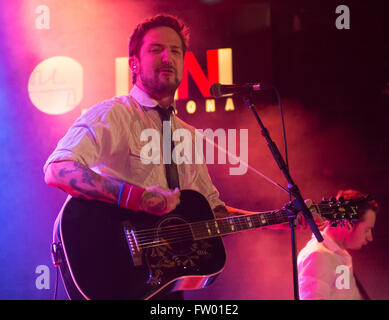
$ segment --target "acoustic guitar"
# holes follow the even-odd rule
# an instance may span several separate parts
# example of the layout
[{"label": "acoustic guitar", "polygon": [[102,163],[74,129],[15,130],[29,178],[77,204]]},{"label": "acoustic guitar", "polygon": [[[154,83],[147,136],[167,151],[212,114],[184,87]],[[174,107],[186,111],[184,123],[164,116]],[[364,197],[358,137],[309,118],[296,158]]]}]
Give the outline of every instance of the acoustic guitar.
[{"label": "acoustic guitar", "polygon": [[[53,257],[55,265],[59,267],[65,288],[70,299],[146,299],[162,297],[163,294],[178,290],[192,290],[202,288],[210,284],[223,269],[226,261],[226,255],[222,239],[222,235],[288,222],[288,215],[285,208],[267,212],[216,219],[206,199],[198,192],[191,190],[181,190],[180,203],[175,210],[161,217],[143,212],[126,210],[115,205],[99,201],[71,198],[58,216],[54,230]],[[312,205],[310,210],[333,223],[358,220],[358,202],[333,200]]]}]

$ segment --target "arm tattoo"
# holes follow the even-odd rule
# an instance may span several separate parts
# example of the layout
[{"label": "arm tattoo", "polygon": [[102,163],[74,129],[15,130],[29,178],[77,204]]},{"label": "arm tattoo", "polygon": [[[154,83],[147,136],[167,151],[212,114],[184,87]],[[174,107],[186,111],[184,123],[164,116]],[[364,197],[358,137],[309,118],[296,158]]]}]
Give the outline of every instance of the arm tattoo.
[{"label": "arm tattoo", "polygon": [[104,191],[105,191],[109,194],[113,195],[115,198],[116,200],[119,196],[119,193],[121,185],[121,183],[108,179],[104,181],[103,186],[102,186]]},{"label": "arm tattoo", "polygon": [[81,193],[82,195],[77,197],[80,197],[84,199],[88,197],[85,197],[85,195],[87,195],[97,200],[104,200],[108,198],[103,194],[97,191],[93,190],[88,190],[81,187],[77,185],[77,180],[75,179],[71,179],[69,183],[72,188],[77,191]]},{"label": "arm tattoo", "polygon": [[68,174],[77,171],[75,170],[68,170],[64,168],[60,170],[58,174],[59,174],[60,177],[63,177]]},{"label": "arm tattoo", "polygon": [[82,171],[82,182],[87,184],[93,187],[96,187],[94,183],[93,185],[93,181],[101,181],[101,177],[92,171],[88,168],[77,162],[74,162],[74,167]]},{"label": "arm tattoo", "polygon": [[104,178],[93,171],[88,167],[82,164],[75,161],[73,163],[74,169],[62,168],[59,172],[59,176],[64,177],[72,173],[77,174],[72,176],[68,177],[70,187],[79,194],[76,196],[79,198],[89,199],[93,199],[111,202],[115,202],[118,197],[119,192],[121,184],[121,182],[115,180],[110,178]]},{"label": "arm tattoo", "polygon": [[142,206],[143,208],[147,208],[148,211],[157,213],[158,212],[163,212],[167,207],[167,201],[166,197],[155,192],[149,192],[144,195],[141,202],[142,202]]}]

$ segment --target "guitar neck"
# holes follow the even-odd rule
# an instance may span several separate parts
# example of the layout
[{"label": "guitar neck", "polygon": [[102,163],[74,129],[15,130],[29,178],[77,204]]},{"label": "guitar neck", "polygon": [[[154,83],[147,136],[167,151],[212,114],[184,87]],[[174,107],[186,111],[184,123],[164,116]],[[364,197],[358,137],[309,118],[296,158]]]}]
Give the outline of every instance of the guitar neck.
[{"label": "guitar neck", "polygon": [[283,209],[274,211],[264,212],[256,214],[228,217],[214,220],[210,220],[192,223],[190,225],[193,235],[195,240],[210,238],[234,233],[250,229],[254,229],[267,226],[279,224],[286,222],[288,222],[288,217],[286,211]]}]

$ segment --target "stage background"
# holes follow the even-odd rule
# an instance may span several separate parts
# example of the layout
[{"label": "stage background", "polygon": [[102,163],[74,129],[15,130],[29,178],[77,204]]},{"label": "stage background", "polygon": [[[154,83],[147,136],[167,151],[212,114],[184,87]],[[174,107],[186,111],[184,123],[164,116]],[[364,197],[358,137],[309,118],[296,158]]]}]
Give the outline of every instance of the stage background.
[{"label": "stage background", "polygon": [[[387,10],[383,2],[347,1],[235,1],[218,0],[164,1],[125,0],[45,1],[30,0],[0,3],[0,68],[0,149],[0,299],[52,299],[55,280],[55,270],[51,263],[50,250],[53,223],[66,196],[63,192],[45,185],[43,178],[43,165],[58,141],[83,110],[116,94],[115,58],[127,56],[128,39],[134,27],[143,19],[160,12],[177,15],[190,25],[192,31],[190,50],[207,76],[206,50],[232,48],[233,83],[264,81],[276,85],[280,91],[285,112],[291,174],[305,197],[318,201],[324,196],[335,195],[338,189],[354,188],[374,195],[381,206],[374,232],[375,241],[358,252],[353,252],[355,270],[373,299],[389,299],[388,200],[387,112],[389,95],[388,58],[389,36]],[[228,257],[226,269],[210,287],[184,294],[189,299],[293,299],[292,274],[289,231],[253,230],[224,238]],[[226,98],[216,100],[215,112],[205,112],[205,100],[193,79],[189,76],[189,98],[196,102],[196,111],[192,115],[185,110],[188,99],[178,100],[178,116],[198,128],[249,129],[249,164],[281,184],[285,182],[270,154],[252,115],[237,98],[233,98],[235,111],[224,111]],[[250,169],[242,176],[229,176],[230,165],[209,165],[210,174],[224,201],[233,206],[249,210],[262,211],[282,207],[289,197]],[[279,112],[273,92],[262,92],[255,95],[258,111],[279,147],[284,150]],[[74,108],[63,114],[50,114],[39,109],[32,101],[38,95],[34,89],[40,80],[41,89],[53,90],[47,82],[63,88],[53,95],[60,100],[68,99]],[[60,71],[47,78],[32,71],[43,61],[58,56],[71,58],[75,73],[62,83]],[[348,5],[351,13],[351,30],[338,30],[335,26],[337,5]],[[37,281],[46,265],[50,270],[49,288],[37,288]],[[298,233],[297,245],[300,250],[312,235],[309,230]],[[42,28],[47,21],[41,20],[45,9],[49,9],[49,29]],[[57,292],[59,300],[67,298],[61,281]]]}]

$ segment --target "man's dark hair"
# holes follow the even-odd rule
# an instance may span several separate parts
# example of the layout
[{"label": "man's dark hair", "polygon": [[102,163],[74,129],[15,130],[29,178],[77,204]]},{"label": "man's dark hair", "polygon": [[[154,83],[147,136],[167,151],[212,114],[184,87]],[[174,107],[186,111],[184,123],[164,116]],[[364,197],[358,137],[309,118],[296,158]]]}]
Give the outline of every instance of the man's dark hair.
[{"label": "man's dark hair", "polygon": [[338,199],[342,198],[345,200],[354,200],[356,201],[361,200],[365,200],[367,201],[362,201],[360,205],[358,205],[358,209],[360,218],[359,217],[360,221],[362,218],[369,209],[373,210],[376,214],[379,210],[379,207],[377,202],[373,199],[369,200],[369,196],[359,191],[351,189],[347,190],[340,190],[337,195],[336,198]]},{"label": "man's dark hair", "polygon": [[[183,52],[184,56],[189,44],[189,29],[182,21],[175,17],[170,15],[164,14],[159,14],[145,20],[137,25],[130,38],[129,45],[129,57],[135,56],[139,58],[140,49],[143,43],[143,39],[146,33],[150,30],[154,28],[161,27],[169,27],[176,31],[181,39],[182,43]],[[132,78],[133,83],[137,82],[136,81],[136,75],[134,72]]]}]

